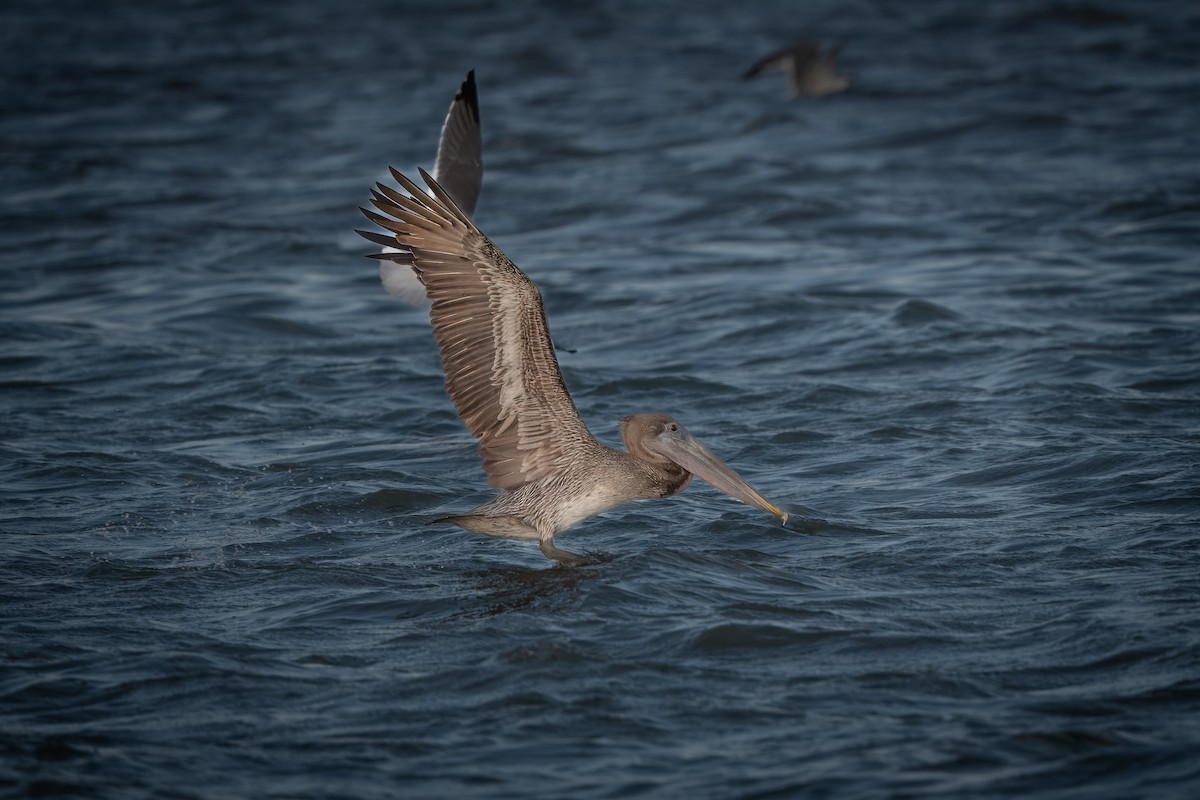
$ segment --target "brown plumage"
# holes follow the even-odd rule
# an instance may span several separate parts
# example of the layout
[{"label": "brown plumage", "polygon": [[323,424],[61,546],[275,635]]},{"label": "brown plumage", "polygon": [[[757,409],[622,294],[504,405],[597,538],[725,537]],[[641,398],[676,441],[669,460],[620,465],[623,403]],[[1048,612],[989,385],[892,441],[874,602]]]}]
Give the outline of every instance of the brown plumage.
[{"label": "brown plumage", "polygon": [[[668,416],[655,413],[623,418],[622,433],[628,453],[598,443],[583,422],[563,382],[537,286],[488,239],[437,182],[422,170],[428,194],[393,168],[392,174],[408,196],[378,183],[371,202],[380,213],[362,210],[369,219],[393,233],[396,245],[411,252],[413,268],[431,300],[431,320],[441,354],[447,389],[468,429],[479,441],[489,484],[502,493],[474,511],[444,520],[486,535],[538,540],[546,556],[567,562],[579,558],[555,547],[552,538],[583,520],[629,500],[662,498],[682,490],[694,473],[720,489],[786,520],[786,514],[763,498]],[[380,235],[359,232],[373,241]]]}]

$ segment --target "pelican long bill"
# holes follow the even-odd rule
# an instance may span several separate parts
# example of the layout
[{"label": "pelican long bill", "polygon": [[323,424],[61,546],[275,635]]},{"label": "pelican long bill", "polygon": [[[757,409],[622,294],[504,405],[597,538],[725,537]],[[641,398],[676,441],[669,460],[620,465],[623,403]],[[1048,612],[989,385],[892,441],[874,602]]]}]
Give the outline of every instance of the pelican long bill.
[{"label": "pelican long bill", "polygon": [[787,524],[788,514],[769,501],[737,473],[687,431],[682,425],[678,425],[676,430],[666,429],[656,440],[655,449],[695,476],[717,489],[747,504],[774,515],[783,523]]}]

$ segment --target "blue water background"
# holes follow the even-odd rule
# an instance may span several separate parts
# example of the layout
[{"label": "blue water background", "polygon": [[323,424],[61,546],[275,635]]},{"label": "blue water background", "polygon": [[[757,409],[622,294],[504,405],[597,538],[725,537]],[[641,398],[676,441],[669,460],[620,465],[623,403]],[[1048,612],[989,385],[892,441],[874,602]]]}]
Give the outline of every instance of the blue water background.
[{"label": "blue water background", "polygon": [[[231,3],[4,3],[0,16],[0,794],[19,798],[760,797],[1192,798],[1200,794],[1200,19],[1196,4],[1123,0],[964,2]],[[388,166],[429,168],[446,104],[469,68],[478,71],[487,173],[476,221],[542,288],[568,386],[593,433],[612,444],[624,413],[670,412],[796,518],[791,529],[704,486],[598,517],[561,539],[563,547],[603,554],[594,567],[559,569],[526,543],[491,540],[430,522],[488,497],[475,447],[446,398],[427,320],[383,294],[356,209]],[[850,92],[790,102],[779,75],[737,80],[759,56],[798,37],[843,46]]]}]

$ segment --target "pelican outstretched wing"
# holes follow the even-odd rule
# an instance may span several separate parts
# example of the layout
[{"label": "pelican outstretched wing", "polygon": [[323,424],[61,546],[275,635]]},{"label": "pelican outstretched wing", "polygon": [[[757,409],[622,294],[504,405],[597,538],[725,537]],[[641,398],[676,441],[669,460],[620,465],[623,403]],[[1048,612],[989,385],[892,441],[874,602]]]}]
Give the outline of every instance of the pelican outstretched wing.
[{"label": "pelican outstretched wing", "polygon": [[490,486],[507,490],[543,478],[567,462],[578,450],[595,444],[565,388],[546,321],[540,293],[535,284],[481,232],[441,186],[422,169],[421,173],[433,196],[393,169],[392,174],[410,197],[378,183],[371,203],[384,215],[362,209],[367,218],[395,234],[396,245],[412,252],[413,268],[432,301],[431,317],[446,377],[446,387],[468,429],[479,441]]}]

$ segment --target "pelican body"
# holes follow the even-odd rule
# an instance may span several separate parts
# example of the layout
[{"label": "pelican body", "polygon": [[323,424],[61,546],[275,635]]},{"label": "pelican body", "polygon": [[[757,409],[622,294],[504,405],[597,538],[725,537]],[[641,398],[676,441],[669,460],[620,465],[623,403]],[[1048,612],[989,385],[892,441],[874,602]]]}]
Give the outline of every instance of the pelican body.
[{"label": "pelican body", "polygon": [[[564,385],[537,286],[486,237],[434,178],[421,171],[428,193],[393,168],[392,174],[408,196],[380,183],[372,192],[372,203],[380,213],[362,209],[367,218],[394,234],[395,246],[405,252],[431,303],[431,318],[446,377],[446,387],[466,427],[478,439],[488,481],[500,494],[472,511],[440,520],[483,535],[537,541],[546,557],[570,564],[584,559],[555,546],[554,538],[586,519],[629,501],[666,498],[683,490],[694,475],[734,497],[787,521],[787,514],[767,500],[667,414],[638,414],[620,420],[625,452],[602,445],[589,432]],[[381,235],[359,231],[376,243]]]}]

